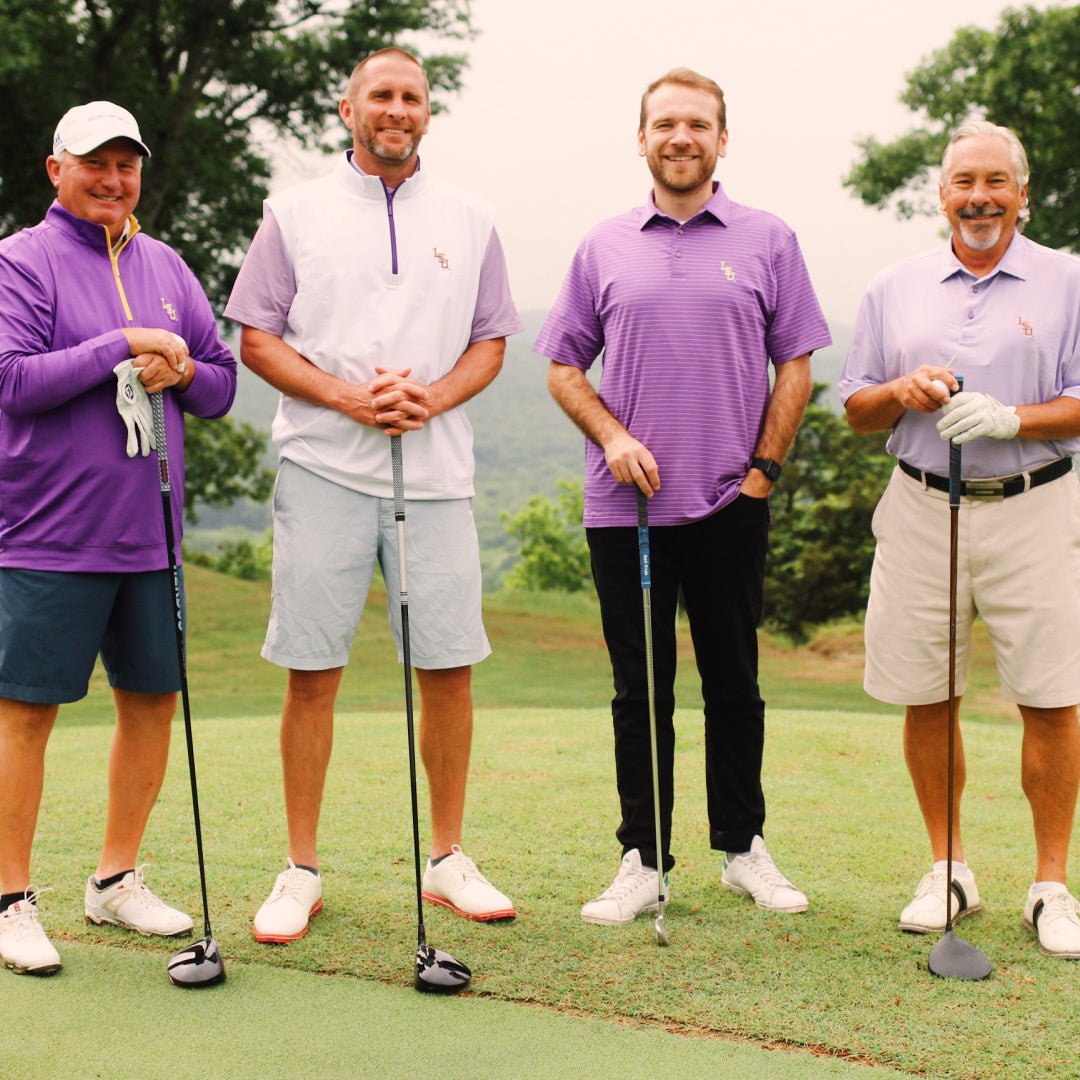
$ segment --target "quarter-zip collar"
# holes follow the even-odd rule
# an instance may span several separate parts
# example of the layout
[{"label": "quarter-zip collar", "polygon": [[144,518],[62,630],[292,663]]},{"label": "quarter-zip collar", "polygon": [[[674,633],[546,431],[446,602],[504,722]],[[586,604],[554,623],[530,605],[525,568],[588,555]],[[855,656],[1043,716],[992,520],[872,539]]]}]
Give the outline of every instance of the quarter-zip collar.
[{"label": "quarter-zip collar", "polygon": [[135,322],[124,288],[118,260],[120,255],[140,231],[140,226],[134,215],[129,216],[127,234],[114,247],[107,227],[90,222],[71,213],[55,199],[45,216],[48,224],[81,243],[105,254],[110,263],[118,295],[128,322]]}]

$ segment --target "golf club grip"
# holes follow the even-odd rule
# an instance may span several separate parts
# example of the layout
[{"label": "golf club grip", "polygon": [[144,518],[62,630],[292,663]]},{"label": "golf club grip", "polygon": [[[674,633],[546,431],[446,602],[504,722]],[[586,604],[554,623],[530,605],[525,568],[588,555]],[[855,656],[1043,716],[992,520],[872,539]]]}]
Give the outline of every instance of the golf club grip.
[{"label": "golf club grip", "polygon": [[391,436],[391,448],[394,510],[396,520],[400,521],[404,519],[404,486],[401,435]]},{"label": "golf club grip", "polygon": [[649,515],[647,498],[641,488],[636,488],[637,502],[637,526],[641,588],[646,589],[651,588],[651,562],[649,538]]},{"label": "golf club grip", "polygon": [[[160,490],[163,495],[167,495],[171,493],[164,410],[163,392],[150,394],[155,442],[157,449],[157,456]],[[170,539],[170,551],[173,545]]]},{"label": "golf club grip", "polygon": [[[949,447],[949,502],[951,507],[959,507],[962,482],[962,447],[954,440],[950,440]],[[955,377],[959,385],[957,393],[963,392],[964,376],[956,375]]]}]

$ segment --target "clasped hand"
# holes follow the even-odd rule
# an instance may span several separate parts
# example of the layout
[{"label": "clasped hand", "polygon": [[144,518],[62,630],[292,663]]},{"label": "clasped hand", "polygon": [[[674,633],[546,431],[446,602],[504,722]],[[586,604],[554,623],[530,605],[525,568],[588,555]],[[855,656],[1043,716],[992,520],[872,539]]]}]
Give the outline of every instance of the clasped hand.
[{"label": "clasped hand", "polygon": [[380,427],[388,436],[399,435],[409,431],[419,430],[432,415],[432,395],[428,386],[415,380],[410,380],[411,368],[395,369],[376,366],[376,378],[366,386],[371,396],[371,407],[375,426]]}]

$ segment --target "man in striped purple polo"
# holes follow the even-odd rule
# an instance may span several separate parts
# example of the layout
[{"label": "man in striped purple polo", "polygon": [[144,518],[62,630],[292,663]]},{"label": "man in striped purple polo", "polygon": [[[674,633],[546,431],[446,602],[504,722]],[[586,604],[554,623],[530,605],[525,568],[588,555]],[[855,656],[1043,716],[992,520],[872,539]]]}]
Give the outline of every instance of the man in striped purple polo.
[{"label": "man in striped purple polo", "polygon": [[[777,870],[762,841],[766,807],[760,779],[765,709],[758,688],[757,626],[760,620],[769,522],[768,499],[811,392],[810,353],[832,343],[793,231],[773,215],[732,202],[711,176],[728,143],[723,92],[713,80],[679,67],[650,84],[642,97],[638,142],[654,180],[647,204],[597,225],[582,242],[534,349],[551,359],[548,382],[552,395],[587,437],[584,519],[616,690],[612,705],[623,861],[611,887],[581,909],[584,921],[617,926],[656,906],[660,857],[655,842],[644,638],[636,529],[636,488],[650,499],[654,664],[664,874],[676,863],[670,852],[674,734],[675,618],[680,590],[690,622],[705,703],[707,795],[711,848],[725,853],[721,884],[772,911],[806,911],[808,899]],[[599,394],[584,374],[603,351]],[[770,391],[769,361],[776,375]]]}]

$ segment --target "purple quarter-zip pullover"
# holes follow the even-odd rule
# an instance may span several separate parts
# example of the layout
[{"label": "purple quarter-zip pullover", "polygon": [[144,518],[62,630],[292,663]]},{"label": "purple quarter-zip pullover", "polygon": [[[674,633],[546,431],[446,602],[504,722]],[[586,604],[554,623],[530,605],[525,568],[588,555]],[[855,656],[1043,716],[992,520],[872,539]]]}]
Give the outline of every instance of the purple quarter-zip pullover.
[{"label": "purple quarter-zip pullover", "polygon": [[236,385],[236,362],[221,338],[205,292],[181,258],[166,245],[143,234],[132,218],[132,234],[113,260],[104,227],[76,217],[54,202],[41,223],[0,241],[0,566],[54,571],[133,572],[162,569],[168,566],[155,456],[127,458],[125,428],[115,408],[116,382],[112,368],[130,355],[121,327],[160,327],[183,336],[197,365],[195,378],[186,392],[165,391],[166,421],[178,559],[184,485],[183,412],[206,418],[223,415],[232,403]]}]

